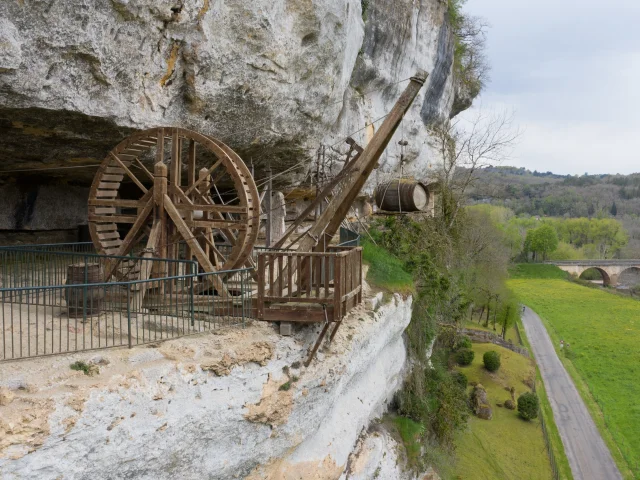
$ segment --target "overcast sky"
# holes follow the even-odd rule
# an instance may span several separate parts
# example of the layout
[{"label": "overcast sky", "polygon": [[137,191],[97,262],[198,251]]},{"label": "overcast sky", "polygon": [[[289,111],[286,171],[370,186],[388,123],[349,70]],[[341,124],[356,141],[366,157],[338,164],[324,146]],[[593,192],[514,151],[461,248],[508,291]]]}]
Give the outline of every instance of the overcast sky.
[{"label": "overcast sky", "polygon": [[516,123],[524,131],[511,159],[505,163],[530,169],[564,174],[640,172],[640,28],[640,0],[469,0],[464,9],[467,13],[484,17],[491,24],[488,34],[488,54],[491,65],[491,80],[480,100],[482,107],[514,110]]}]

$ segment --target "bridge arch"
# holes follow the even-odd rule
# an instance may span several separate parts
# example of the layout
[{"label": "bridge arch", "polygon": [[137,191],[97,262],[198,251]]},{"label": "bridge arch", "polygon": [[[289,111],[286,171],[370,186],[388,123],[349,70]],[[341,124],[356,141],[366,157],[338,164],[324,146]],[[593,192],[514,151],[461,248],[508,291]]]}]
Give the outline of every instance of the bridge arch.
[{"label": "bridge arch", "polygon": [[631,266],[621,271],[618,277],[621,284],[629,286],[630,285],[636,285],[640,284],[640,266]]},{"label": "bridge arch", "polygon": [[579,278],[581,278],[583,274],[591,270],[595,270],[599,272],[599,273],[602,278],[604,287],[605,286],[607,286],[611,285],[611,275],[603,268],[595,266],[590,266],[583,269],[582,270],[578,275]]}]

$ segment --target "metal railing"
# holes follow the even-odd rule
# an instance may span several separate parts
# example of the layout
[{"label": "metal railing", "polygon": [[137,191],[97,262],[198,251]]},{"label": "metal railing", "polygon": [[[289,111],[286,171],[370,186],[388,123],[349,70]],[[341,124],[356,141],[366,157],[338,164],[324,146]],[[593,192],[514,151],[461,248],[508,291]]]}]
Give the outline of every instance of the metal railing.
[{"label": "metal railing", "polygon": [[360,246],[360,242],[361,238],[360,234],[352,230],[342,227],[340,229],[340,241],[339,246],[352,247],[356,247]]},{"label": "metal railing", "polygon": [[[56,246],[44,246],[33,249],[25,247],[0,247],[0,361],[123,346],[131,347],[208,331],[222,326],[243,325],[253,312],[252,268],[211,273],[198,273],[197,262],[149,258],[104,256],[87,252],[86,243],[72,246],[62,245],[57,253]],[[120,262],[107,282],[103,277],[104,272],[116,259]],[[150,279],[140,280],[139,272],[144,269],[152,274]]]},{"label": "metal railing", "polygon": [[[553,478],[555,480],[560,480],[559,469],[557,463],[551,440],[549,435],[544,417],[544,413],[542,410],[542,406],[540,406],[539,411],[539,415],[540,424],[546,449],[550,462]],[[537,395],[536,381],[534,380],[533,392]]]},{"label": "metal railing", "polygon": [[542,263],[544,264],[560,266],[592,266],[596,267],[601,266],[636,266],[640,265],[640,260],[635,260],[631,259],[627,260],[611,259],[604,259],[600,260],[574,260],[552,261],[546,261]]}]

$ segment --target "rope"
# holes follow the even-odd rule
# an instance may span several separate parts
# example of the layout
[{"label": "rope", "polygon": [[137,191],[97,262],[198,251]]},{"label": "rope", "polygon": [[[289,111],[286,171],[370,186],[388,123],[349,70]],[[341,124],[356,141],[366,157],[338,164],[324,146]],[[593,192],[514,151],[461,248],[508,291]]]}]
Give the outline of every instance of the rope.
[{"label": "rope", "polygon": [[93,165],[71,166],[49,167],[40,168],[32,169],[27,169],[5,170],[0,170],[0,174],[8,173],[29,172],[43,171],[62,170],[66,169],[89,168],[95,168],[100,166],[99,162],[98,164]]}]

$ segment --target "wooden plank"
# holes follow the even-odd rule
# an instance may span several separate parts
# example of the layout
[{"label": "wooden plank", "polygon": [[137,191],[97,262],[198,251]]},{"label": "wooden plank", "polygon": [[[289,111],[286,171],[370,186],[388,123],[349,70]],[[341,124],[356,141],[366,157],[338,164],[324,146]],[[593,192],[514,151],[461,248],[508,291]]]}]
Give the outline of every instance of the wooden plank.
[{"label": "wooden plank", "polygon": [[121,176],[123,179],[124,177],[125,170],[119,167],[110,166],[105,168],[105,173],[107,174]]},{"label": "wooden plank", "polygon": [[189,141],[188,153],[187,172],[187,177],[188,185],[190,186],[194,184],[196,180],[196,143],[192,138]]},{"label": "wooden plank", "polygon": [[325,297],[329,297],[329,279],[330,275],[331,257],[327,255],[324,259],[325,266],[324,269],[324,287]]},{"label": "wooden plank", "polygon": [[115,215],[109,216],[93,215],[89,214],[88,220],[92,222],[103,223],[135,223],[138,217],[137,216],[123,215]]},{"label": "wooden plank", "polygon": [[339,321],[342,319],[341,304],[341,276],[342,258],[335,258],[334,269],[334,290],[333,307],[334,321]]},{"label": "wooden plank", "polygon": [[287,285],[289,294],[289,298],[291,298],[293,289],[294,288],[292,270],[293,256],[289,254],[287,256],[287,271],[288,269]]},{"label": "wooden plank", "polygon": [[120,238],[120,234],[115,231],[111,231],[113,232],[101,233],[98,234],[98,238],[101,240],[110,240],[113,238]]},{"label": "wooden plank", "polygon": [[95,225],[96,232],[117,232],[117,225],[115,224],[108,224],[104,225]]},{"label": "wooden plank", "polygon": [[115,198],[117,195],[117,190],[97,190],[96,193],[96,197],[99,198]]},{"label": "wooden plank", "polygon": [[326,303],[325,299],[321,298],[311,297],[300,297],[292,298],[287,295],[272,295],[266,294],[264,298],[265,298],[265,302],[272,303],[282,303],[305,304],[312,304],[316,305],[321,306]]},{"label": "wooden plank", "polygon": [[136,208],[143,207],[146,205],[146,201],[136,200],[110,199],[106,198],[102,198],[100,199],[92,199],[88,201],[88,206],[102,206],[113,207]]},{"label": "wooden plank", "polygon": [[283,255],[279,253],[278,258],[278,295],[282,297],[283,287],[283,274],[282,276],[283,268]]},{"label": "wooden plank", "polygon": [[115,247],[119,247],[123,244],[122,239],[118,238],[114,240],[109,240],[101,241],[101,245],[105,248]]},{"label": "wooden plank", "polygon": [[302,269],[302,256],[298,254],[295,255],[295,256],[297,260],[297,294],[299,297],[302,293],[302,282],[303,278]]},{"label": "wooden plank", "polygon": [[119,183],[124,179],[124,175],[113,175],[105,174],[100,178],[104,181],[109,182],[115,182]]},{"label": "wooden plank", "polygon": [[359,294],[362,288],[363,287],[359,286],[352,291],[346,294],[341,297],[341,301],[345,302],[346,301],[351,299]]},{"label": "wooden plank", "polygon": [[284,310],[273,308],[266,308],[264,314],[260,320],[269,321],[285,321],[295,323],[309,324],[314,323],[320,323],[324,321],[324,315],[322,310],[315,309],[306,311],[304,310],[295,310],[297,311]]},{"label": "wooden plank", "polygon": [[315,285],[316,289],[315,294],[316,298],[320,297],[321,280],[322,270],[322,257],[316,257],[315,260],[316,265],[315,268],[315,278],[316,276]]},{"label": "wooden plank", "polygon": [[310,296],[311,294],[312,285],[313,281],[313,257],[309,256],[305,256],[306,266],[307,266],[306,271],[306,292],[307,296]]},{"label": "wooden plank", "polygon": [[188,204],[184,204],[176,205],[176,208],[181,211],[193,211],[200,210],[204,212],[234,213],[239,214],[247,214],[249,210],[245,207],[239,206],[223,205],[217,204],[211,205],[195,204],[192,203]]},{"label": "wooden plank", "polygon": [[120,183],[107,182],[103,181],[98,184],[98,188],[100,189],[111,190],[116,190],[120,187]]},{"label": "wooden plank", "polygon": [[268,290],[270,295],[272,295],[274,291],[274,269],[275,267],[274,254],[272,253],[268,255],[269,275],[269,288]]},{"label": "wooden plank", "polygon": [[330,325],[330,322],[327,320],[313,348],[305,362],[305,366],[308,367],[313,359],[323,340],[325,336]]},{"label": "wooden plank", "polygon": [[241,231],[247,229],[247,225],[238,223],[234,221],[208,220],[193,220],[195,221],[186,222],[185,220],[185,224],[192,228],[207,228],[232,229]]},{"label": "wooden plank", "polygon": [[94,213],[97,215],[115,215],[116,213],[116,208],[114,207],[97,207],[99,208],[95,208]]},{"label": "wooden plank", "polygon": [[170,175],[169,180],[172,185],[176,186],[180,186],[181,174],[180,141],[178,134],[178,130],[174,127],[171,131],[172,135],[171,140],[172,144],[171,145],[171,160]]}]

